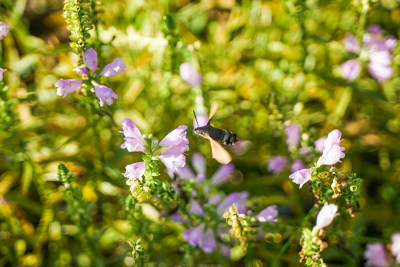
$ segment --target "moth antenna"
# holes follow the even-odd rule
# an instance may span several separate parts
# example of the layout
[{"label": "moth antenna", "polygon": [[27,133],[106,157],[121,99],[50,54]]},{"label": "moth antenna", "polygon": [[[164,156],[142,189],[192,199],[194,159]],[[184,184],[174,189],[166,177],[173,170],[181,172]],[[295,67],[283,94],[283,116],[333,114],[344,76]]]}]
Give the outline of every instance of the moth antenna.
[{"label": "moth antenna", "polygon": [[193,113],[198,127],[199,127],[198,121],[194,110],[193,109]]}]

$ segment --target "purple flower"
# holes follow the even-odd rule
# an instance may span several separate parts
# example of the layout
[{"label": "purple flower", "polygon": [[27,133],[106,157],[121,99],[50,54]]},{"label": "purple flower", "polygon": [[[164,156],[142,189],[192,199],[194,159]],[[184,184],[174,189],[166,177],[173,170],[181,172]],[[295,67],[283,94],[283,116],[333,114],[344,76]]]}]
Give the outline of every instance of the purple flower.
[{"label": "purple flower", "polygon": [[214,233],[211,229],[207,229],[207,230],[203,236],[202,241],[200,245],[200,248],[206,253],[210,253],[214,251],[216,247],[216,241]]},{"label": "purple flower", "polygon": [[299,188],[301,188],[304,184],[310,180],[312,171],[313,171],[313,168],[309,168],[311,169],[305,169],[299,170],[291,174],[289,177],[295,183],[300,185]]},{"label": "purple flower", "polygon": [[189,150],[189,145],[188,147],[189,142],[186,136],[186,132],[187,126],[185,125],[181,125],[169,133],[159,144],[161,146],[168,146],[159,156],[160,160],[164,163],[167,168],[179,174],[179,168],[184,167],[186,163],[186,158],[184,153]]},{"label": "purple flower", "polygon": [[55,87],[57,87],[57,93],[55,93],[59,96],[65,97],[66,95],[71,93],[75,91],[81,86],[83,82],[81,80],[73,79],[63,80],[65,79],[60,79],[55,83]]},{"label": "purple flower", "polygon": [[390,266],[390,264],[386,256],[386,252],[384,247],[381,243],[377,242],[378,243],[371,243],[367,244],[367,247],[365,252],[364,253],[364,259],[368,260],[366,261],[365,266],[370,266],[381,267]]},{"label": "purple flower", "polygon": [[202,236],[204,231],[204,223],[202,223],[197,226],[187,230],[183,233],[183,237],[185,241],[189,243],[189,244],[194,247],[199,246],[202,240]]},{"label": "purple flower", "polygon": [[267,170],[275,174],[279,174],[285,168],[287,161],[286,157],[282,156],[276,156],[269,159]]},{"label": "purple flower", "polygon": [[176,213],[173,213],[170,217],[173,222],[183,222],[183,220],[181,214],[178,212],[174,212]]},{"label": "purple flower", "polygon": [[219,195],[215,195],[213,196],[208,198],[208,199],[207,203],[210,204],[216,204],[220,202],[221,198],[221,196]]},{"label": "purple flower", "polygon": [[350,52],[355,53],[359,53],[361,49],[360,45],[354,36],[355,35],[350,34],[346,36],[343,42],[344,42],[345,49]]},{"label": "purple flower", "polygon": [[180,75],[183,80],[189,85],[192,87],[194,87],[198,86],[202,84],[202,75],[196,71],[190,63],[184,63],[180,65]]},{"label": "purple flower", "polygon": [[334,204],[329,204],[326,202],[325,202],[317,217],[316,226],[314,226],[318,229],[321,229],[326,227],[331,224],[333,220],[336,216],[340,215],[340,213],[337,213],[338,207]]},{"label": "purple flower", "polygon": [[98,63],[97,58],[97,52],[92,48],[88,49],[87,49],[83,55],[83,62],[89,70],[91,70],[93,73],[96,72]]},{"label": "purple flower", "polygon": [[111,105],[113,103],[113,99],[117,99],[118,97],[114,92],[113,90],[107,87],[106,86],[93,81],[92,82],[92,83],[95,87],[95,94],[98,99],[99,99],[100,105],[102,108],[105,102],[107,105]]},{"label": "purple flower", "polygon": [[115,76],[121,73],[126,69],[126,65],[123,62],[122,58],[115,58],[111,63],[107,64],[99,74],[100,76],[109,77]]},{"label": "purple flower", "polygon": [[297,159],[295,160],[294,160],[291,166],[291,173],[293,173],[299,170],[307,168],[306,167],[302,160]]},{"label": "purple flower", "polygon": [[312,151],[312,147],[308,146],[304,146],[306,147],[301,147],[299,153],[300,151],[300,154],[304,156],[311,152]]},{"label": "purple flower", "polygon": [[194,153],[192,157],[192,163],[193,167],[198,174],[205,174],[206,172],[206,161],[205,157],[202,154],[198,153]]},{"label": "purple flower", "polygon": [[[92,48],[87,49],[83,55],[83,62],[88,69],[84,68],[75,68],[74,71],[80,74],[87,76],[89,75],[88,68],[92,73],[96,73],[97,68],[98,64],[97,57],[97,52]],[[111,105],[114,99],[118,98],[114,91],[104,85],[100,84],[93,80],[91,82],[95,88],[95,95],[99,100],[100,104],[103,108],[104,103]],[[66,80],[60,79],[55,85],[58,89],[56,94],[65,97],[65,95],[70,93],[76,90],[84,82],[79,80]],[[114,76],[120,73],[123,73],[123,71],[126,67],[121,58],[115,58],[114,61],[105,66],[103,70],[99,74],[100,76],[109,77]],[[80,85],[74,90],[70,87],[78,83],[77,81],[80,81]],[[67,81],[71,81],[68,84]],[[75,81],[73,84],[72,81]]]},{"label": "purple flower", "polygon": [[130,179],[131,180],[142,179],[140,178],[144,175],[145,169],[145,162],[137,162],[139,163],[134,163],[126,166],[126,170],[124,174],[125,177]]},{"label": "purple flower", "polygon": [[392,244],[391,249],[392,254],[396,257],[396,263],[400,263],[400,232],[396,232],[398,233],[393,233],[391,237]]},{"label": "purple flower", "polygon": [[260,222],[277,222],[276,216],[277,217],[278,215],[277,205],[272,205],[262,210],[256,217],[256,219]]},{"label": "purple flower", "polygon": [[322,153],[324,148],[324,142],[326,139],[326,137],[322,137],[318,139],[315,142],[315,148],[317,151]]},{"label": "purple flower", "polygon": [[391,67],[384,65],[380,63],[371,61],[368,65],[368,69],[372,77],[376,79],[379,82],[383,82],[391,78],[393,71]]},{"label": "purple flower", "polygon": [[357,77],[359,74],[361,70],[361,65],[359,61],[357,60],[348,60],[340,66],[342,75],[343,78],[349,81],[354,81]]},{"label": "purple flower", "polygon": [[247,213],[246,207],[245,207],[244,203],[247,199],[249,195],[249,193],[245,191],[241,192],[236,192],[232,193],[225,197],[225,198],[217,207],[217,212],[220,216],[227,211],[232,204],[235,204],[239,213],[243,214]]},{"label": "purple flower", "polygon": [[345,154],[342,152],[346,149],[344,147],[340,147],[341,137],[342,134],[339,130],[335,129],[330,132],[324,142],[324,148],[321,157],[318,159],[317,166],[318,167],[322,165],[333,165],[337,163],[337,162],[341,162],[340,159],[345,157]]},{"label": "purple flower", "polygon": [[8,70],[6,69],[0,68],[0,81],[4,80],[3,79],[3,73]]},{"label": "purple flower", "polygon": [[207,229],[204,233],[204,227],[205,229],[204,223],[202,223],[197,226],[187,230],[183,233],[183,236],[184,240],[194,247],[199,247],[206,253],[210,253],[215,250],[216,246],[216,242],[214,233],[211,229]]},{"label": "purple flower", "polygon": [[382,33],[382,30],[380,26],[378,25],[373,25],[368,28],[368,32],[379,35],[380,34]]},{"label": "purple flower", "polygon": [[0,21],[0,40],[7,35],[10,27],[9,25],[5,23]]},{"label": "purple flower", "polygon": [[235,168],[233,164],[228,164],[226,165],[221,165],[217,171],[215,172],[211,178],[211,184],[217,186],[225,183],[230,179]]},{"label": "purple flower", "polygon": [[[185,179],[191,179],[195,178],[195,176],[191,169],[186,165],[185,166],[178,169],[178,174],[180,178]],[[172,175],[169,176],[173,177],[173,173]]]},{"label": "purple flower", "polygon": [[125,141],[121,146],[122,149],[128,148],[126,149],[130,152],[143,152],[145,149],[142,139],[142,136],[140,130],[138,129],[133,121],[127,118],[122,121],[122,129],[123,129],[122,133],[123,133],[125,137],[124,139]]},{"label": "purple flower", "polygon": [[189,212],[191,213],[195,213],[203,216],[204,214],[204,212],[202,208],[198,202],[194,200],[191,200],[190,203],[190,208]]},{"label": "purple flower", "polygon": [[301,129],[299,125],[295,123],[293,123],[286,127],[284,131],[287,136],[287,143],[289,147],[289,149],[293,149],[297,147],[300,141],[300,131]]}]

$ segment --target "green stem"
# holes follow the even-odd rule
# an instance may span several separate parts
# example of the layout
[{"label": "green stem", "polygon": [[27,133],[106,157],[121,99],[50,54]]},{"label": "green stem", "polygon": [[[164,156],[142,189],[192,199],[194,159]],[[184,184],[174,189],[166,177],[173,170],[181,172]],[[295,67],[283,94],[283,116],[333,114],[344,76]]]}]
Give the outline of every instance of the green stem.
[{"label": "green stem", "polygon": [[317,208],[318,207],[313,206],[304,218],[301,224],[297,229],[295,233],[289,238],[282,248],[273,262],[272,261],[271,267],[275,267],[278,263],[280,259],[287,250],[288,249],[291,242],[303,228],[306,222],[310,219]]}]

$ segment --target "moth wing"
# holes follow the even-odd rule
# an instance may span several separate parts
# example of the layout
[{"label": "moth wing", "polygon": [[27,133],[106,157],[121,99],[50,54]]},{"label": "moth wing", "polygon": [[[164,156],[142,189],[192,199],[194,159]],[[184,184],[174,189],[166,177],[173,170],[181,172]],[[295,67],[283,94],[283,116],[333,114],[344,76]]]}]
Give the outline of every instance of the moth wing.
[{"label": "moth wing", "polygon": [[209,121],[210,119],[211,121],[211,119],[215,114],[217,110],[218,106],[218,102],[214,101],[215,102],[212,102],[210,109]]},{"label": "moth wing", "polygon": [[210,138],[209,138],[211,145],[212,153],[212,157],[217,161],[222,164],[228,164],[232,159],[230,155],[222,146],[222,145]]}]

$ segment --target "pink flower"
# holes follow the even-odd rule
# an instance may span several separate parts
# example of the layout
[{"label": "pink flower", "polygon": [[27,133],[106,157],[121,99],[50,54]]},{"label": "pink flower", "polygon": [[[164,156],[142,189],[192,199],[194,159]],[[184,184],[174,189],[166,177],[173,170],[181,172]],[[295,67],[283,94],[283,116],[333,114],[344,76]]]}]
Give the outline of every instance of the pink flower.
[{"label": "pink flower", "polygon": [[380,26],[378,25],[373,25],[368,28],[368,32],[379,35],[380,34],[382,33],[382,30]]},{"label": "pink flower", "polygon": [[335,129],[330,132],[324,142],[324,148],[321,157],[318,159],[317,166],[318,167],[322,165],[333,165],[337,163],[337,162],[341,162],[340,159],[345,157],[345,154],[342,152],[346,149],[344,147],[340,147],[341,137],[342,134],[339,130]]},{"label": "pink flower", "polygon": [[131,180],[142,179],[140,178],[144,175],[145,169],[145,162],[138,162],[126,166],[126,170],[124,174],[125,177],[130,179]]},{"label": "pink flower", "polygon": [[124,134],[125,138],[124,139],[125,141],[121,146],[122,149],[128,148],[126,149],[130,152],[143,152],[145,149],[142,139],[142,136],[140,130],[138,129],[133,121],[127,118],[122,121],[122,127],[123,131],[121,132]]},{"label": "pink flower", "polygon": [[277,222],[276,216],[277,218],[278,214],[277,205],[272,205],[262,210],[256,217],[256,219],[260,222]]},{"label": "pink flower", "polygon": [[216,241],[214,233],[211,229],[207,229],[207,230],[203,236],[200,246],[201,249],[206,253],[210,253],[214,251],[216,247]]},{"label": "pink flower", "polygon": [[271,172],[275,174],[279,174],[285,167],[287,163],[287,161],[286,157],[282,156],[276,156],[271,158],[270,158],[267,169]]},{"label": "pink flower", "polygon": [[354,81],[357,77],[359,74],[361,70],[361,65],[359,61],[357,60],[348,60],[340,66],[343,78],[349,81]]},{"label": "pink flower", "polygon": [[189,85],[192,87],[200,86],[202,84],[202,80],[203,78],[201,74],[196,71],[190,63],[184,63],[180,65],[180,75],[183,80]]},{"label": "pink flower", "polygon": [[211,176],[210,181],[211,179],[211,184],[217,186],[225,183],[231,178],[232,174],[235,169],[235,166],[232,164],[229,164],[225,165],[221,165],[217,171]]},{"label": "pink flower", "polygon": [[355,35],[350,34],[346,36],[343,42],[344,42],[344,45],[347,51],[354,53],[359,53],[361,49],[360,45],[354,36]]},{"label": "pink flower", "polygon": [[333,220],[336,216],[340,215],[340,213],[337,213],[338,207],[334,204],[329,204],[326,202],[325,202],[317,217],[316,226],[314,226],[318,229],[321,229],[326,227],[331,224]]},{"label": "pink flower", "polygon": [[184,240],[194,247],[199,247],[206,253],[210,253],[215,250],[216,246],[216,242],[214,233],[211,229],[207,229],[204,233],[204,230],[205,226],[203,222],[197,226],[187,230],[183,233],[183,236]]},{"label": "pink flower", "polygon": [[93,73],[96,72],[98,63],[97,60],[97,52],[92,48],[88,48],[83,55],[83,62],[89,70],[91,70]]},{"label": "pink flower", "polygon": [[7,35],[10,27],[9,25],[5,23],[0,21],[0,40]]},{"label": "pink flower", "polygon": [[300,139],[300,133],[301,127],[297,124],[295,123],[293,123],[286,127],[284,131],[287,136],[287,143],[289,147],[289,149],[293,149],[297,147],[299,145]]},{"label": "pink flower", "polygon": [[291,166],[291,173],[293,173],[299,170],[307,168],[306,167],[302,160],[297,159],[295,160],[294,160]]},{"label": "pink flower", "polygon": [[391,78],[393,71],[391,67],[384,65],[378,62],[375,62],[371,61],[368,65],[368,69],[372,77],[376,79],[377,81],[381,83]]},{"label": "pink flower", "polygon": [[242,214],[248,213],[244,204],[244,203],[247,199],[249,197],[249,193],[245,191],[241,192],[234,192],[225,197],[225,198],[217,207],[217,214],[221,216],[227,211],[232,204],[235,204],[239,213]]},{"label": "pink flower", "polygon": [[159,156],[160,160],[164,163],[166,167],[174,172],[179,173],[179,169],[185,166],[186,162],[186,158],[184,153],[189,150],[189,145],[188,147],[189,142],[186,136],[186,132],[187,126],[185,125],[181,125],[167,135],[159,144],[161,146],[168,146]]},{"label": "pink flower", "polygon": [[300,185],[299,188],[301,188],[304,184],[310,180],[313,169],[314,168],[308,168],[310,169],[305,169],[299,170],[291,174],[289,177],[295,183]]},{"label": "pink flower", "polygon": [[55,83],[55,87],[57,87],[57,93],[55,93],[59,96],[65,97],[66,95],[71,93],[75,91],[81,86],[83,82],[81,80],[73,79],[63,80],[65,79],[60,79]]},{"label": "pink flower", "polygon": [[111,88],[106,87],[106,86],[93,81],[92,82],[92,83],[95,87],[95,94],[98,99],[99,99],[100,105],[102,108],[105,102],[107,105],[111,105],[113,103],[113,99],[117,99],[118,97]]},{"label": "pink flower", "polygon": [[0,68],[0,81],[4,80],[3,79],[3,73],[8,70],[6,69]]},{"label": "pink flower", "polygon": [[126,69],[126,65],[123,62],[122,58],[115,58],[112,62],[105,66],[99,75],[102,76],[106,77],[110,77],[115,76],[121,73]]},{"label": "pink flower", "polygon": [[400,232],[399,232],[392,234],[391,239],[392,243],[391,250],[392,254],[396,257],[396,263],[400,263]]},{"label": "pink flower", "polygon": [[[87,76],[89,75],[88,68],[92,73],[96,73],[97,68],[98,64],[97,57],[97,52],[92,48],[87,49],[83,55],[83,61],[87,68],[75,68],[74,71],[80,74]],[[93,80],[91,82],[95,88],[95,95],[99,100],[100,104],[103,108],[104,103],[111,105],[114,99],[118,98],[114,91],[104,85],[100,84]],[[99,74],[100,76],[109,77],[114,76],[120,73],[123,73],[123,71],[126,67],[121,58],[115,58],[114,61],[105,66],[103,70]],[[65,82],[68,81],[75,81],[76,85],[78,80],[65,80],[61,79],[54,85],[58,88],[57,95],[65,97],[65,95],[74,91],[75,90],[70,89],[71,85]],[[80,81],[80,85],[84,82]]]},{"label": "pink flower", "polygon": [[364,258],[368,261],[365,263],[365,267],[366,266],[385,267],[390,265],[389,261],[387,260],[385,248],[384,247],[381,243],[377,242],[378,243],[371,243],[367,244],[367,247],[365,252],[364,253]]},{"label": "pink flower", "polygon": [[315,147],[316,151],[321,152],[322,154],[324,147],[324,142],[326,139],[326,137],[322,137],[318,139],[315,142]]},{"label": "pink flower", "polygon": [[193,200],[191,200],[190,203],[190,208],[189,213],[195,213],[200,215],[204,215],[204,212],[201,206],[197,201]]}]

